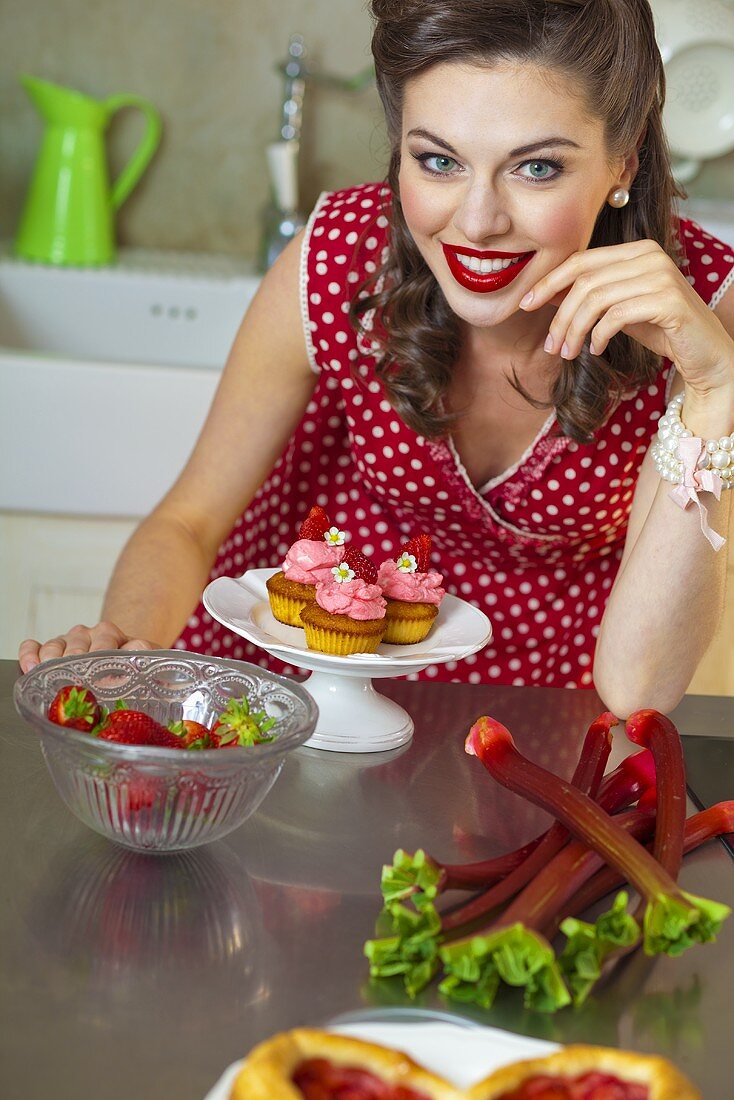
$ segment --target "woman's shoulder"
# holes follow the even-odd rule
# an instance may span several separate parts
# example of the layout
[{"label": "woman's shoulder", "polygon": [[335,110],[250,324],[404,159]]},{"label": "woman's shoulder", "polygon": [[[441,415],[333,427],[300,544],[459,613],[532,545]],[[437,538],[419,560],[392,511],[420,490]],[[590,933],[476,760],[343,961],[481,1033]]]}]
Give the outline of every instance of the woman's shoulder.
[{"label": "woman's shoulder", "polygon": [[365,348],[359,344],[357,334],[346,319],[353,297],[364,294],[363,287],[382,263],[385,256],[391,195],[389,187],[380,183],[367,183],[335,191],[322,193],[309,219],[304,236],[301,254],[301,291],[302,313],[310,364],[314,371],[333,370]]},{"label": "woman's shoulder", "polygon": [[328,216],[334,213],[334,218],[338,217],[337,211],[343,210],[343,217],[350,222],[366,220],[372,211],[389,210],[391,195],[389,186],[383,182],[368,182],[332,191],[322,191],[315,208],[320,212],[326,211]]},{"label": "woman's shoulder", "polygon": [[390,189],[383,183],[366,183],[335,191],[322,193],[310,217],[306,232],[306,245],[308,252],[308,273],[311,280],[327,277],[345,285],[360,282],[379,265],[386,242],[391,199]]},{"label": "woman's shoulder", "polygon": [[678,222],[678,239],[680,247],[679,266],[682,272],[703,300],[713,308],[719,301],[734,278],[734,247],[718,239],[693,220],[682,216]]}]

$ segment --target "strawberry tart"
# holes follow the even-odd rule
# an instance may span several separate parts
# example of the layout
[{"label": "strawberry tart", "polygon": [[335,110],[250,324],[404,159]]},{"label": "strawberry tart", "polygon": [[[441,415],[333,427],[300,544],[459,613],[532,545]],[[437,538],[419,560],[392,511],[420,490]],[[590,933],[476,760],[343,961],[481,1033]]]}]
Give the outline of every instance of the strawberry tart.
[{"label": "strawberry tart", "polygon": [[288,625],[303,627],[299,612],[315,599],[316,584],[332,578],[332,570],[340,564],[344,555],[346,535],[331,523],[323,507],[313,506],[299,529],[299,537],[288,550],[281,569],[266,581],[271,610],[276,620]]},{"label": "strawberry tart", "polygon": [[386,627],[383,641],[392,644],[412,644],[422,641],[430,630],[445,592],[440,573],[429,569],[431,542],[430,536],[424,533],[411,540],[403,547],[399,557],[382,563],[378,572],[377,582],[386,598]]},{"label": "strawberry tart", "polygon": [[331,654],[344,655],[361,652],[375,652],[383,637],[385,629],[385,614],[386,602],[377,581],[377,569],[357,548],[349,546],[345,551],[339,565],[332,568],[330,579],[317,583],[314,600],[306,604],[300,614],[305,631],[308,648]]}]

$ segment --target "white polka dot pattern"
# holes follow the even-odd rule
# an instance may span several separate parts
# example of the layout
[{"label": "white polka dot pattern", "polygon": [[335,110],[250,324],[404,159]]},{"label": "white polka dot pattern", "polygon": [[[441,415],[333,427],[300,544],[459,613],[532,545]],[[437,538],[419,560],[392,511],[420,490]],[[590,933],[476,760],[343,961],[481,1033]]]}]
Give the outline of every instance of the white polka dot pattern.
[{"label": "white polka dot pattern", "polygon": [[[346,317],[350,298],[380,262],[386,237],[389,192],[381,185],[369,184],[324,196],[312,221],[305,263],[304,302],[319,380],[303,419],[280,460],[222,546],[210,576],[239,575],[247,569],[279,565],[311,504],[318,503],[377,562],[397,555],[403,541],[425,530],[433,536],[433,564],[444,574],[447,591],[477,604],[492,620],[495,635],[489,647],[463,662],[428,667],[419,678],[477,683],[590,687],[593,653],[603,611],[618,568],[639,467],[664,408],[668,361],[653,384],[622,399],[591,445],[578,444],[556,434],[552,421],[520,464],[479,492],[472,486],[450,441],[429,441],[410,430],[394,412],[376,375],[372,340],[357,338]],[[707,303],[733,267],[734,257],[692,222],[681,221],[681,240],[688,258],[682,270]],[[296,671],[227,632],[199,606],[176,646],[247,660],[281,671]]]}]

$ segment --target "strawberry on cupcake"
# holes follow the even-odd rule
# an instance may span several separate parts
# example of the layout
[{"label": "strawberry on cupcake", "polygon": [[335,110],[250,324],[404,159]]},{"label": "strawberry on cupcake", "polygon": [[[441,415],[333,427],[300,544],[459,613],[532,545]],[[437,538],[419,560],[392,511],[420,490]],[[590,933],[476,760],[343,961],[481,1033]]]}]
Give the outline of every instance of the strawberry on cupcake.
[{"label": "strawberry on cupcake", "polygon": [[341,562],[331,570],[331,577],[317,584],[315,599],[300,611],[308,648],[331,654],[342,655],[363,652],[375,652],[383,637],[385,626],[385,612],[386,602],[377,581],[377,568],[355,547],[349,546],[344,553]]},{"label": "strawberry on cupcake", "polygon": [[317,583],[331,578],[333,568],[340,564],[344,556],[346,535],[331,523],[324,509],[314,505],[299,528],[299,538],[288,550],[281,569],[266,582],[272,613],[277,620],[285,624],[301,627],[300,611],[310,602],[314,601]]},{"label": "strawberry on cupcake", "polygon": [[386,627],[383,641],[392,644],[412,644],[422,641],[430,630],[445,592],[440,573],[429,569],[431,542],[429,534],[423,533],[404,545],[398,559],[384,561],[379,568],[377,581],[386,599]]}]

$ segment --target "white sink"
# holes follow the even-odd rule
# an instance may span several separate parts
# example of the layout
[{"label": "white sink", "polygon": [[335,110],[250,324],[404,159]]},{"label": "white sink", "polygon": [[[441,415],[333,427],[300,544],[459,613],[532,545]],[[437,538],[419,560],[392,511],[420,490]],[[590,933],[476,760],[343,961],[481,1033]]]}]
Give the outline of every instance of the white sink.
[{"label": "white sink", "polygon": [[0,510],[86,515],[143,516],[168,488],[186,460],[203,421],[235,333],[259,282],[250,265],[227,257],[124,250],[117,265],[101,269],[62,269],[15,260],[6,247],[0,254]]}]

